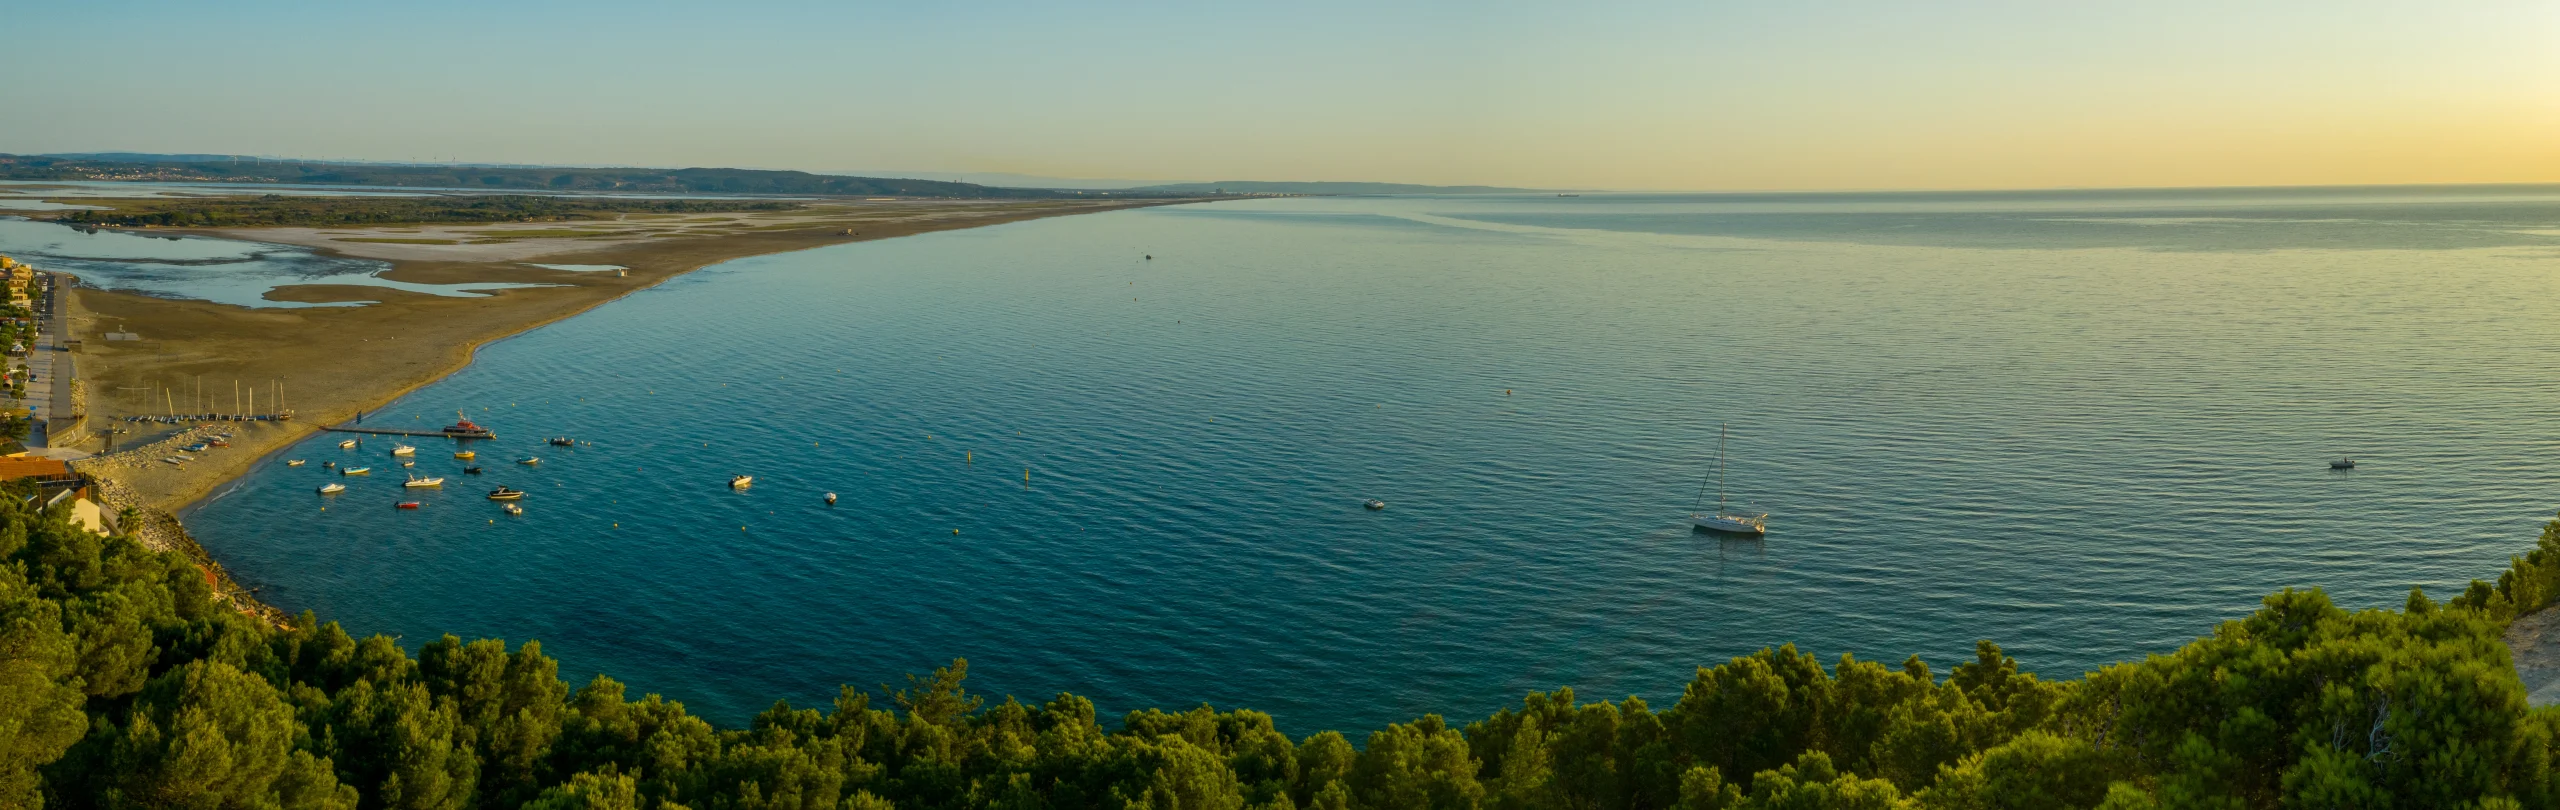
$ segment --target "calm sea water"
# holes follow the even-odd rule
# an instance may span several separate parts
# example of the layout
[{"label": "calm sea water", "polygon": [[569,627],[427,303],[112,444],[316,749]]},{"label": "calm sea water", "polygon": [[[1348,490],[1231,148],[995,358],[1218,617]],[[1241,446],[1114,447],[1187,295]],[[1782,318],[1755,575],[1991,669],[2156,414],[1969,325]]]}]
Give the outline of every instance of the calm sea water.
[{"label": "calm sea water", "polygon": [[[1431,712],[1477,717],[1536,688],[1673,700],[1693,667],[1790,640],[1821,654],[1957,663],[1984,637],[2054,677],[2175,647],[2284,586],[2321,586],[2348,606],[2396,606],[2413,584],[2443,594],[2526,548],[2560,501],[2559,188],[1997,194],[1263,199],[1072,217],[732,261],[487,349],[472,367],[367,419],[440,426],[462,408],[503,436],[476,446],[490,475],[461,477],[449,442],[424,442],[418,469],[454,478],[410,512],[380,440],[348,452],[323,437],[288,452],[311,466],[266,465],[189,517],[205,544],[275,603],[418,644],[441,633],[542,640],[574,682],[601,671],[731,723],[782,697],[804,704],[966,656],[979,689],[1036,699],[1074,690],[1116,711],[1209,703],[1271,710],[1290,731],[1371,727]],[[1714,467],[1718,424],[1731,424],[1730,495],[1773,516],[1765,541],[1696,535],[1681,522]],[[374,464],[345,496],[317,497],[323,459]],[[480,496],[499,483],[532,491],[514,519]]]}]

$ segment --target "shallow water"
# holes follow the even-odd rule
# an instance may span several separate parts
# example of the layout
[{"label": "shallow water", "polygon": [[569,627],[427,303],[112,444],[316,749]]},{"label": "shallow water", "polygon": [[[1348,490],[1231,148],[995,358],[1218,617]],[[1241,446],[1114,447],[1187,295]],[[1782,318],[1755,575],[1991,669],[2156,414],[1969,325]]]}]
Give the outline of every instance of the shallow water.
[{"label": "shallow water", "polygon": [[[2176,194],[1643,196],[1281,199],[1137,210],[912,237],[729,262],[486,349],[472,367],[368,417],[368,424],[440,425],[462,407],[503,437],[477,446],[488,476],[460,476],[448,442],[423,442],[419,470],[453,477],[412,513],[377,441],[353,452],[316,438],[250,475],[189,517],[201,540],[274,603],[417,643],[441,633],[542,640],[574,683],[601,671],[731,724],[783,696],[804,704],[966,655],[977,688],[1036,699],[1064,689],[1094,697],[1106,713],[1207,703],[1271,710],[1285,729],[1368,728],[1429,712],[1478,717],[1534,688],[1674,700],[1693,667],[1790,640],[1821,654],[1956,663],[1986,636],[2051,676],[2174,648],[2284,586],[2322,586],[2348,606],[2397,606],[2413,584],[2443,596],[2525,548],[2560,501],[2560,328],[2535,305],[2560,291],[2560,188]],[[1765,541],[1718,540],[1681,523],[1714,467],[1718,423],[1732,425],[1729,492],[1773,517]],[[326,500],[320,460],[372,461],[377,474]],[[479,496],[499,482],[533,492],[513,519]]]},{"label": "shallow water", "polygon": [[293,308],[323,306],[361,306],[369,301],[310,303],[268,300],[265,293],[283,285],[322,284],[378,287],[443,296],[472,296],[498,289],[539,286],[531,283],[479,282],[460,284],[422,284],[380,278],[391,266],[385,262],[325,256],[302,247],[189,236],[147,235],[127,231],[78,229],[58,224],[0,217],[0,252],[45,270],[72,273],[86,286],[164,297],[196,299],[253,308]]}]

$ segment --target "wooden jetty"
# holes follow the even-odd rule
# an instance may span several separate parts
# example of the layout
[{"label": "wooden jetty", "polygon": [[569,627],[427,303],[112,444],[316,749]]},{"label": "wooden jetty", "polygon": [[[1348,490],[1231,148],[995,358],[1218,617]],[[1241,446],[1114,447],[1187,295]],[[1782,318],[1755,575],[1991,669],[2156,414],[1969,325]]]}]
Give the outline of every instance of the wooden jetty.
[{"label": "wooden jetty", "polygon": [[442,438],[495,439],[494,433],[484,429],[478,432],[450,432],[439,430],[419,430],[361,427],[350,425],[335,425],[322,428],[327,431],[379,435],[387,435]]},{"label": "wooden jetty", "polygon": [[323,427],[328,431],[365,434],[468,439],[495,439],[493,432],[470,421],[457,411],[458,423],[435,430],[423,430],[362,427],[352,423]]}]

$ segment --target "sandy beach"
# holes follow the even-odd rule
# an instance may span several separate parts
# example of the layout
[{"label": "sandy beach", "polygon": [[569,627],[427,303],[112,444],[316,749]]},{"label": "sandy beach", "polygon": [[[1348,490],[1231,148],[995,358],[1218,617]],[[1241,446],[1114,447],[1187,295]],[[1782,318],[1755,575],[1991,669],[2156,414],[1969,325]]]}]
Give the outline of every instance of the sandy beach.
[{"label": "sandy beach", "polygon": [[[269,299],[308,302],[373,301],[356,307],[254,309],[80,287],[68,297],[71,338],[85,342],[78,363],[93,435],[114,428],[114,450],[74,464],[100,481],[110,508],[132,508],[148,522],[164,521],[287,444],[414,390],[465,366],[481,345],[570,316],[694,269],[746,256],[1047,217],[1181,201],[918,201],[821,203],[790,212],[644,217],[598,222],[347,229],[265,228],[181,232],[301,245],[340,255],[381,259],[394,265],[383,278],[424,283],[533,282],[552,285],[498,290],[484,297],[448,297],[349,285],[289,285],[269,292]],[[274,412],[278,392],[295,417],[290,422],[135,423],[124,417],[245,410],[248,395],[233,392],[256,389],[257,412]],[[171,450],[200,436],[229,432],[229,447],[202,453],[185,465],[163,463]],[[622,273],[545,269],[528,263],[627,267]],[[150,538],[156,546],[190,545],[179,531]],[[201,388],[203,405],[172,404],[171,398],[185,398]],[[131,332],[141,339],[107,341],[110,331]]]}]

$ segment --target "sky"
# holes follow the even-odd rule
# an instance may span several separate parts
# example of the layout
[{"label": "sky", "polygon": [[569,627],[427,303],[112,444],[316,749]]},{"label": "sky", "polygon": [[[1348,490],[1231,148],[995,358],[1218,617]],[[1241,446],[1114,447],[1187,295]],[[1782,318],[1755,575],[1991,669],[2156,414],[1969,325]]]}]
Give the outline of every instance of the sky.
[{"label": "sky", "polygon": [[0,83],[0,152],[204,152],[309,158],[1011,174],[1155,181],[1322,180],[1653,190],[1981,188],[2560,182],[2560,0],[2015,2],[1186,2],[954,3],[17,3],[0,10],[7,45]]}]

